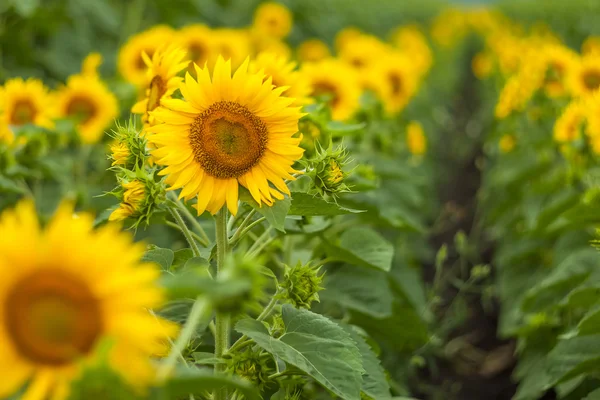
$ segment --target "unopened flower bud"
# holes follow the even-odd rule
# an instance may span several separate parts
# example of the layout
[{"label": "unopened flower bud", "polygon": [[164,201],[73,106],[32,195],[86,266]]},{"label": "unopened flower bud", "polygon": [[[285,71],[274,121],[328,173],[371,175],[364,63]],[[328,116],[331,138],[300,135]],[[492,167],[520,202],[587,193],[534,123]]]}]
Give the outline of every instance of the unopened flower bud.
[{"label": "unopened flower bud", "polygon": [[303,308],[310,309],[312,301],[319,301],[319,297],[318,292],[324,288],[321,285],[323,278],[323,274],[319,274],[320,267],[311,266],[310,264],[303,265],[300,263],[293,267],[286,266],[284,274],[284,280],[281,286],[282,292],[281,297],[286,301],[298,308]]}]

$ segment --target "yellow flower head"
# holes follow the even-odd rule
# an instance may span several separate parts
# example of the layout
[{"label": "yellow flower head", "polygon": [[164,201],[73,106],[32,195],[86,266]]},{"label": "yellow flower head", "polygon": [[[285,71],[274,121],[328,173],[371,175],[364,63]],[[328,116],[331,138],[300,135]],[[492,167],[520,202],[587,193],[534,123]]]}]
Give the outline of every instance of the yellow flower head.
[{"label": "yellow flower head", "polygon": [[556,121],[554,127],[554,138],[557,143],[566,143],[571,142],[580,137],[581,129],[585,120],[585,105],[582,101],[576,100],[570,103]]},{"label": "yellow flower head", "polygon": [[335,39],[335,47],[338,52],[340,51],[348,45],[353,42],[353,40],[364,34],[360,30],[354,27],[346,27],[337,33]]},{"label": "yellow flower head", "polygon": [[124,191],[122,201],[118,208],[114,211],[113,211],[109,217],[109,221],[118,221],[123,220],[134,215],[140,211],[140,206],[145,199],[146,195],[146,187],[143,181],[137,180],[123,183],[122,187]]},{"label": "yellow flower head", "polygon": [[593,54],[600,55],[600,36],[589,36],[591,37],[586,38],[582,45],[581,50],[584,55],[588,55]]},{"label": "yellow flower head", "polygon": [[300,72],[296,70],[296,63],[285,58],[272,53],[261,53],[249,63],[249,73],[258,73],[262,71],[266,75],[265,79],[272,78],[272,84],[276,87],[287,87],[283,93],[287,97],[295,99],[294,105],[300,106],[308,104],[311,100],[309,97],[311,90],[309,83],[305,77]]},{"label": "yellow flower head", "polygon": [[286,7],[281,4],[273,2],[267,2],[262,4],[256,9],[254,17],[254,23],[253,27],[260,32],[272,37],[281,38],[286,37],[291,30],[293,21],[292,14]]},{"label": "yellow flower head", "polygon": [[562,45],[551,44],[545,47],[543,53],[547,63],[547,68],[544,83],[544,88],[547,95],[551,97],[559,97],[567,94],[566,79],[569,75],[572,69],[577,63],[578,59],[578,55],[568,48]]},{"label": "yellow flower head", "polygon": [[142,55],[144,53],[151,58],[156,50],[160,47],[165,45],[175,39],[175,33],[170,27],[163,25],[159,25],[133,36],[124,44],[119,53],[118,62],[118,69],[122,76],[128,81],[136,85],[142,85],[145,83],[147,66]]},{"label": "yellow flower head", "polygon": [[377,38],[370,35],[361,35],[356,37],[347,45],[342,48],[339,52],[339,58],[347,63],[354,68],[361,72],[370,67],[389,51],[389,47]]},{"label": "yellow flower head", "polygon": [[214,50],[212,57],[208,64],[212,67],[215,63],[220,55],[225,60],[230,60],[233,68],[238,67],[251,53],[251,45],[249,32],[244,30],[234,29],[223,28],[213,30]]},{"label": "yellow flower head", "polygon": [[411,59],[416,70],[423,74],[429,70],[433,61],[433,55],[426,38],[417,25],[409,25],[398,28],[392,33],[392,41],[397,48],[402,52],[410,56]]},{"label": "yellow flower head", "polygon": [[580,62],[575,63],[568,77],[568,84],[572,95],[576,97],[589,97],[600,89],[600,54],[592,54],[581,57]]},{"label": "yellow flower head", "polygon": [[129,148],[125,142],[119,141],[115,141],[110,147],[111,154],[111,158],[113,161],[111,165],[113,166],[120,165],[126,165],[131,155]]},{"label": "yellow flower head", "polygon": [[481,51],[474,56],[472,60],[472,68],[473,72],[477,78],[482,79],[489,77],[493,70],[494,65],[494,61],[492,55],[487,51]]},{"label": "yellow flower head", "polygon": [[296,52],[297,58],[302,62],[313,62],[320,61],[324,59],[329,58],[331,55],[329,48],[325,43],[318,39],[308,39],[301,43]]},{"label": "yellow flower head", "polygon": [[388,113],[396,113],[402,111],[418,89],[419,73],[415,69],[408,56],[399,52],[393,52],[382,58],[377,62],[369,73],[368,78],[368,87],[376,93],[383,102]]},{"label": "yellow flower head", "polygon": [[[11,126],[16,127],[31,124],[43,127],[50,128],[54,126],[52,119],[54,115],[51,95],[40,80],[31,78],[24,81],[21,77],[7,80],[0,94],[0,119],[2,124],[10,130]],[[13,134],[6,133],[4,136],[12,138]]]},{"label": "yellow flower head", "polygon": [[0,384],[0,397],[7,398],[29,381],[23,399],[65,399],[69,393],[69,383],[77,377],[83,363],[94,359],[98,345],[104,338],[110,338],[113,343],[109,357],[110,366],[132,385],[142,388],[150,383],[155,375],[149,358],[154,354],[165,354],[165,338],[175,335],[174,325],[157,319],[146,309],[162,306],[163,294],[156,284],[159,273],[152,265],[139,262],[145,250],[143,245],[133,243],[129,235],[120,231],[119,226],[107,225],[94,231],[94,217],[85,213],[74,215],[71,207],[63,204],[44,230],[40,227],[33,203],[25,201],[0,215],[0,293],[0,357],[3,361],[0,368],[3,378]]},{"label": "yellow flower head", "polygon": [[509,134],[505,134],[500,138],[499,145],[500,151],[503,153],[508,153],[512,151],[515,148],[516,144],[516,139],[513,135]]},{"label": "yellow flower head", "polygon": [[75,75],[68,78],[66,86],[59,89],[55,98],[58,117],[74,119],[78,124],[77,128],[82,142],[87,143],[96,143],[101,139],[105,128],[118,116],[118,105],[116,97],[99,78],[96,69],[102,60],[97,54],[93,54],[84,61],[81,74]]},{"label": "yellow flower head", "polygon": [[330,105],[333,119],[342,121],[351,118],[359,106],[359,100],[361,93],[361,89],[359,77],[355,70],[342,61],[335,59],[328,59],[313,63],[306,63],[302,65],[301,72],[308,81],[312,89],[312,97],[327,96]]},{"label": "yellow flower head", "polygon": [[196,80],[188,73],[180,89],[185,100],[173,99],[164,101],[163,106],[156,109],[153,114],[158,121],[164,122],[149,129],[154,134],[148,139],[158,147],[153,152],[156,164],[167,167],[159,172],[167,176],[166,181],[171,190],[182,188],[180,196],[188,200],[196,196],[198,200],[195,206],[200,214],[206,210],[214,214],[226,204],[232,214],[236,214],[238,207],[238,188],[240,184],[248,189],[257,204],[273,205],[274,199],[283,199],[282,193],[290,194],[285,181],[294,179],[292,164],[302,156],[303,151],[299,146],[301,137],[294,137],[298,130],[298,121],[302,115],[299,108],[290,106],[293,100],[282,96],[285,87],[273,88],[270,78],[265,81],[262,73],[248,73],[248,59],[232,75],[231,63],[218,57],[212,76],[207,68],[201,69],[196,66]]},{"label": "yellow flower head", "polygon": [[421,156],[425,154],[427,149],[427,139],[424,133],[422,126],[419,122],[415,121],[411,121],[407,127],[407,133],[406,140],[407,146],[410,152],[414,155]]},{"label": "yellow flower head", "polygon": [[178,31],[177,36],[177,44],[186,51],[186,59],[192,62],[202,66],[211,59],[214,51],[214,41],[212,37],[212,29],[202,24],[195,24],[193,25],[187,26]]},{"label": "yellow flower head", "polygon": [[587,124],[586,133],[591,137],[600,137],[600,91],[587,98],[584,104],[585,111]]},{"label": "yellow flower head", "polygon": [[453,46],[468,33],[469,28],[468,23],[468,17],[462,10],[454,8],[448,8],[444,10],[435,18],[431,27],[431,35],[435,42],[444,47],[449,48]]},{"label": "yellow flower head", "polygon": [[250,31],[253,51],[253,54],[259,54],[265,52],[274,54],[287,59],[290,59],[292,55],[292,51],[289,45],[282,40],[274,37],[268,36],[256,31]]},{"label": "yellow flower head", "polygon": [[132,107],[131,113],[142,114],[142,121],[148,125],[153,125],[154,122],[149,113],[158,107],[164,99],[170,99],[175,91],[181,83],[183,79],[177,76],[179,72],[187,67],[189,61],[185,61],[185,52],[179,48],[171,47],[166,48],[160,48],[155,51],[151,58],[144,53],[142,55],[147,66],[146,82],[145,85],[146,89],[145,98],[141,100]]}]

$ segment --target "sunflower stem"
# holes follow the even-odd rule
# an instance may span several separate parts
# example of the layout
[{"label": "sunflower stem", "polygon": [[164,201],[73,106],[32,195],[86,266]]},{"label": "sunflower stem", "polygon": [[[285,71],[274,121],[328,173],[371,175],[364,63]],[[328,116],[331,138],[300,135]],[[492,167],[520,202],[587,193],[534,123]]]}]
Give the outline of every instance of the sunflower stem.
[{"label": "sunflower stem", "polygon": [[164,380],[169,376],[176,364],[178,357],[181,357],[184,350],[188,345],[198,326],[203,319],[209,316],[211,308],[210,307],[210,302],[205,298],[199,298],[194,303],[185,323],[169,354],[164,360],[157,372],[157,378],[159,382]]},{"label": "sunflower stem", "polygon": [[210,239],[197,219],[173,192],[170,192],[169,195],[170,199],[176,204],[178,208],[188,220],[191,224],[199,233],[202,238],[201,244],[206,248],[210,243]]},{"label": "sunflower stem", "polygon": [[194,257],[199,257],[201,256],[199,247],[192,235],[191,232],[187,226],[179,213],[176,209],[172,207],[168,207],[169,210],[176,222],[184,236],[189,244],[192,250]]},{"label": "sunflower stem", "polygon": [[[227,209],[223,206],[216,215],[215,220],[216,243],[217,249],[217,276],[222,272],[229,249],[227,226]],[[229,315],[217,312],[215,319],[216,330],[215,343],[215,358],[220,359],[226,353],[229,346]],[[213,400],[226,400],[228,395],[226,389],[221,389],[214,392]],[[215,366],[215,373],[224,373],[226,365],[218,362]]]}]

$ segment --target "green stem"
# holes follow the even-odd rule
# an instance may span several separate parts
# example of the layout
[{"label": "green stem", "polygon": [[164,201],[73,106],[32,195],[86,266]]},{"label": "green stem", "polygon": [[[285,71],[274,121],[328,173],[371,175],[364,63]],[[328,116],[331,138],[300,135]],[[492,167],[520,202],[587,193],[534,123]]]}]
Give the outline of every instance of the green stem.
[{"label": "green stem", "polygon": [[242,222],[234,234],[229,241],[230,245],[234,244],[242,238],[250,229],[266,219],[264,216],[255,221],[250,224],[249,223],[256,211],[252,210]]},{"label": "green stem", "polygon": [[199,248],[190,231],[179,213],[176,209],[172,207],[168,207],[169,210],[176,222],[189,244],[195,257],[200,257],[200,252]]},{"label": "green stem", "polygon": [[[227,211],[224,206],[215,216],[215,224],[217,255],[217,277],[222,272],[228,252]],[[215,319],[216,330],[215,343],[215,357],[220,359],[227,350],[229,346],[229,315],[221,313],[217,313]],[[213,400],[227,400],[227,389],[221,389],[214,392]],[[225,364],[219,363],[215,365],[215,373],[223,373],[226,367]]]},{"label": "green stem", "polygon": [[173,192],[170,192],[169,195],[171,200],[176,204],[178,208],[188,220],[191,224],[199,233],[202,238],[201,242],[205,248],[210,244],[210,240],[203,228],[197,219]]},{"label": "green stem", "polygon": [[[178,231],[182,232],[182,231],[179,225],[170,221],[166,220],[166,225],[173,228],[178,230]],[[204,241],[202,240],[195,232],[191,231],[190,232],[190,233],[194,239],[200,242]]]},{"label": "green stem", "polygon": [[254,257],[262,251],[274,238],[269,235],[273,227],[269,226],[265,231],[255,242],[248,251],[248,255],[251,257]]},{"label": "green stem", "polygon": [[172,371],[175,366],[178,357],[182,356],[182,352],[186,348],[195,332],[200,322],[210,314],[210,302],[204,298],[198,298],[194,303],[183,328],[171,349],[169,354],[162,363],[157,372],[157,377],[158,381],[162,381],[166,379]]}]

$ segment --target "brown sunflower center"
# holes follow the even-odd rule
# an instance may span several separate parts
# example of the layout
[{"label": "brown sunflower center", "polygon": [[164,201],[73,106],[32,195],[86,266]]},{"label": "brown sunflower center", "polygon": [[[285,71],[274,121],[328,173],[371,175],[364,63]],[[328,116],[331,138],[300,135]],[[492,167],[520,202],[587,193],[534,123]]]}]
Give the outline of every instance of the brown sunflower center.
[{"label": "brown sunflower center", "polygon": [[198,43],[191,43],[188,47],[188,53],[189,59],[197,63],[204,61],[208,52],[206,47],[204,44]]},{"label": "brown sunflower center", "polygon": [[22,125],[33,122],[35,118],[37,111],[35,107],[31,101],[27,99],[23,99],[17,101],[14,106],[10,121],[11,125]]},{"label": "brown sunflower center", "polygon": [[313,90],[312,95],[315,97],[324,96],[328,96],[330,104],[334,107],[339,103],[338,91],[336,86],[328,82],[315,82],[313,85]]},{"label": "brown sunflower center", "polygon": [[195,159],[207,173],[214,177],[223,179],[239,177],[251,169],[261,158],[266,148],[268,137],[268,128],[262,120],[242,105],[231,101],[221,101],[213,104],[206,110],[196,117],[190,128],[190,143],[193,150]]},{"label": "brown sunflower center", "polygon": [[58,366],[70,363],[75,359],[90,352],[102,330],[102,317],[99,303],[90,291],[88,285],[77,277],[61,270],[41,270],[26,276],[16,283],[8,293],[5,303],[5,322],[8,335],[21,355],[36,364]]},{"label": "brown sunflower center", "polygon": [[149,88],[148,102],[147,107],[147,111],[151,111],[160,105],[160,100],[166,92],[167,86],[166,88],[166,83],[160,76],[156,75],[151,81]]},{"label": "brown sunflower center", "polygon": [[74,97],[68,102],[66,109],[66,113],[69,117],[73,118],[82,123],[86,123],[95,116],[97,110],[96,107],[91,100],[83,97]]},{"label": "brown sunflower center", "polygon": [[590,90],[595,90],[599,88],[600,86],[600,71],[592,70],[594,71],[588,71],[584,73],[583,78],[584,85]]},{"label": "brown sunflower center", "polygon": [[402,89],[402,80],[400,76],[397,74],[393,73],[388,76],[388,78],[392,93],[395,96],[400,94]]}]

